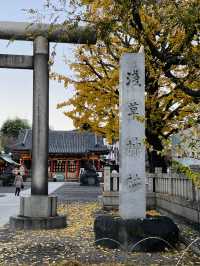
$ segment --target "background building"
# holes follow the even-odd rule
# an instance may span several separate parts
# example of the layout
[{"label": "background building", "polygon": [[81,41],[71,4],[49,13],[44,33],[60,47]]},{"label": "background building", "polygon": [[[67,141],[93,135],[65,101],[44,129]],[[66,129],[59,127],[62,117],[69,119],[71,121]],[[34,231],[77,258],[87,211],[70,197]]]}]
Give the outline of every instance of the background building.
[{"label": "background building", "polygon": [[[71,131],[55,131],[49,130],[49,157],[48,164],[49,174],[49,178],[51,178],[56,174],[63,176],[64,180],[69,181],[79,181],[79,177],[80,169],[85,167],[89,164],[93,165],[97,171],[101,171],[102,165],[101,156],[108,153],[108,148],[103,142],[103,138],[93,133],[86,131],[83,132],[75,130]],[[31,161],[32,139],[32,132],[29,128],[21,131],[17,140],[16,145],[12,149],[13,156],[18,159],[19,163],[25,166],[28,171],[31,172]]]}]

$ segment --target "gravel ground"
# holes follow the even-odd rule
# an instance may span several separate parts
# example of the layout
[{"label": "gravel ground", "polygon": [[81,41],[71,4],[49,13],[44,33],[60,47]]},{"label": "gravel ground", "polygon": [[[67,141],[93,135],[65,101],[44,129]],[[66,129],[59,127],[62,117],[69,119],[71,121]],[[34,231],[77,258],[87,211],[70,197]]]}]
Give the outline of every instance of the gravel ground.
[{"label": "gravel ground", "polygon": [[[73,183],[71,186],[67,185],[59,189],[55,192],[59,199],[59,214],[67,214],[67,221],[68,225],[65,229],[33,231],[21,231],[13,232],[7,227],[0,229],[0,265],[39,265],[62,265],[61,262],[66,261],[77,261],[77,264],[63,264],[73,266],[83,264],[91,265],[95,264],[108,265],[122,265],[153,266],[162,265],[166,266],[195,265],[200,265],[200,256],[190,249],[188,250],[180,261],[179,260],[186,250],[186,245],[181,244],[174,250],[167,250],[161,253],[131,253],[126,250],[122,250],[116,249],[112,250],[96,246],[94,240],[93,225],[95,214],[101,211],[101,207],[95,199],[99,193],[99,188],[84,187],[80,187]],[[174,221],[178,224],[183,236],[190,242],[200,236],[199,231],[189,226],[185,223],[178,219]],[[198,248],[198,243],[195,247]]]}]

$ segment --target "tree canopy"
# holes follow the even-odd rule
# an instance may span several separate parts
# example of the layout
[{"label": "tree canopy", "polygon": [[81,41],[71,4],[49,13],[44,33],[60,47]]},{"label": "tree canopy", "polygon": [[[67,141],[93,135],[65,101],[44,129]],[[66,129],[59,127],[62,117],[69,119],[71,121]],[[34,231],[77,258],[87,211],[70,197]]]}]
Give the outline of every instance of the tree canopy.
[{"label": "tree canopy", "polygon": [[21,129],[25,129],[30,128],[30,126],[27,120],[18,118],[14,119],[9,119],[4,122],[0,130],[2,136],[13,137],[17,137]]},{"label": "tree canopy", "polygon": [[8,119],[5,121],[0,129],[0,135],[1,145],[1,149],[3,149],[7,152],[11,151],[12,149],[12,144],[13,146],[16,141],[16,137],[17,138],[19,133],[21,129],[25,129],[30,128],[30,126],[27,120],[18,118],[14,119]]},{"label": "tree canopy", "polygon": [[[90,129],[107,137],[110,142],[118,140],[119,124],[119,61],[122,54],[126,52],[137,52],[143,44],[145,53],[146,111],[146,134],[148,151],[162,152],[171,135],[181,129],[189,127],[195,123],[199,122],[200,74],[200,0],[165,0],[161,1],[155,0],[97,0],[73,0],[74,10],[79,10],[78,14],[71,13],[71,19],[83,23],[88,22],[96,27],[98,34],[97,46],[81,45],[76,49],[76,62],[71,63],[71,67],[76,75],[75,79],[54,73],[52,77],[64,81],[65,87],[73,83],[76,92],[72,98],[58,105],[58,109],[70,105],[73,109],[64,113],[69,117],[73,119],[75,127],[79,128]],[[53,6],[54,12],[60,9]]]}]

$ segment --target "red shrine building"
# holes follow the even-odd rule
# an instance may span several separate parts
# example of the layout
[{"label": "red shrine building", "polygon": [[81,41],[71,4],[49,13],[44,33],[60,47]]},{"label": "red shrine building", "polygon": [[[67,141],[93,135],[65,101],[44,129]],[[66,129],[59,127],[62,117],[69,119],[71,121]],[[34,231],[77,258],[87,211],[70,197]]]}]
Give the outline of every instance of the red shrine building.
[{"label": "red shrine building", "polygon": [[[108,147],[104,145],[103,138],[93,133],[86,131],[83,132],[75,130],[71,131],[57,131],[49,130],[49,153],[48,162],[49,178],[51,178],[56,174],[62,175],[65,181],[79,181],[80,169],[84,167],[88,162],[94,166],[97,171],[101,171],[102,167],[102,163],[101,159],[102,155],[108,154]],[[32,129],[27,129],[21,131],[18,137],[16,144],[12,149],[13,157],[18,157],[20,164],[24,165],[27,170],[31,172],[31,161],[32,139]]]}]

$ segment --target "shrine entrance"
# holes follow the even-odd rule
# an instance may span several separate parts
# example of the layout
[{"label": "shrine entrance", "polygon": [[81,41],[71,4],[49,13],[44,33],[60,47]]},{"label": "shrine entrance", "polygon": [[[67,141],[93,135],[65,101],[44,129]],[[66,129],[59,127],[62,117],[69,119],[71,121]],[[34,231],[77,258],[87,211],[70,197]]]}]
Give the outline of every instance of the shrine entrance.
[{"label": "shrine entrance", "polygon": [[[33,24],[20,22],[0,22],[0,39],[33,41],[33,56],[17,55],[10,55],[0,54],[0,68],[29,69],[33,69],[33,115],[32,138],[32,168],[31,197],[20,197],[20,216],[10,218],[10,224],[13,229],[22,229],[30,227],[33,228],[54,228],[66,226],[66,217],[57,215],[57,197],[48,196],[48,173],[49,133],[49,42],[77,43],[78,44],[91,44],[96,42],[96,35],[94,29],[87,27],[80,27],[76,25],[65,26],[63,25]],[[41,219],[40,223],[36,222],[39,216]],[[53,219],[49,220],[51,216]]]}]

